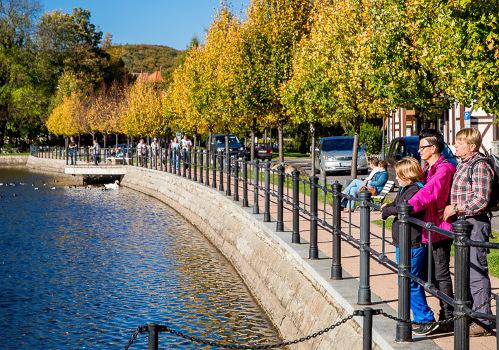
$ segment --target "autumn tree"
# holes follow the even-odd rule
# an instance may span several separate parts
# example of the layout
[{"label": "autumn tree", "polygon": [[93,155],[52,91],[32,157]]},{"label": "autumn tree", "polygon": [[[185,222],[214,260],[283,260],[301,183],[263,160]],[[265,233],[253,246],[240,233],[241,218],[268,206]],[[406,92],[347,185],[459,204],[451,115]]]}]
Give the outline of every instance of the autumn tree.
[{"label": "autumn tree", "polygon": [[241,79],[248,83],[247,89],[242,95],[244,105],[251,108],[248,112],[250,118],[257,114],[264,117],[263,124],[277,126],[279,138],[279,161],[284,162],[282,135],[283,127],[288,121],[288,117],[284,110],[281,98],[281,92],[286,82],[292,77],[292,61],[295,50],[302,36],[308,32],[310,16],[313,5],[313,0],[298,0],[294,1],[278,0],[253,0],[249,6],[242,42],[243,64],[242,72],[247,72]]},{"label": "autumn tree", "polygon": [[163,113],[163,108],[162,104],[161,91],[155,84],[139,80],[129,87],[125,94],[125,98],[126,102],[122,110],[123,131],[128,135],[136,137],[146,136],[151,137],[164,135],[167,127]]}]

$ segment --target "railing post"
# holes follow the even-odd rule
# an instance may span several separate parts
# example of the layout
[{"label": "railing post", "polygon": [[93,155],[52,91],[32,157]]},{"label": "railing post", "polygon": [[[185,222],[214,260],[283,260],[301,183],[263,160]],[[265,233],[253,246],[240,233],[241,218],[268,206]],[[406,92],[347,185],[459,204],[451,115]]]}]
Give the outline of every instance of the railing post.
[{"label": "railing post", "polygon": [[333,209],[332,207],[333,215],[333,231],[332,254],[331,279],[336,280],[342,280],[341,248],[341,199],[340,194],[342,189],[342,185],[337,181],[332,185],[333,193],[332,197],[333,203]]},{"label": "railing post", "polygon": [[212,188],[216,189],[217,188],[216,181],[216,175],[217,177],[216,171],[217,159],[217,155],[215,151],[213,151],[212,162]]},{"label": "railing post", "polygon": [[199,183],[203,184],[203,165],[204,151],[201,149],[199,153],[200,173],[199,171]]},{"label": "railing post", "polygon": [[408,323],[410,320],[410,279],[409,275],[411,267],[410,260],[411,247],[410,224],[407,220],[412,210],[412,207],[406,202],[398,206],[399,228],[399,246],[398,291],[398,318],[407,322],[397,322],[396,329],[396,342],[408,342],[412,341],[412,328],[410,323]]},{"label": "railing post", "polygon": [[234,167],[234,193],[233,200],[235,201],[239,201],[239,159],[237,158],[235,158]]},{"label": "railing post", "polygon": [[254,192],[253,190],[254,197],[253,210],[253,214],[259,214],[259,192],[258,194],[259,188],[258,189],[259,185],[258,186],[259,180],[259,160],[255,158],[254,163],[254,168],[253,170],[254,174],[254,179],[253,183],[254,187]]},{"label": "railing post", "polygon": [[206,186],[209,186],[210,184],[209,172],[210,162],[210,152],[208,148],[207,147],[205,154],[206,152],[206,156],[205,173],[205,180],[204,182]]},{"label": "railing post", "polygon": [[277,214],[276,231],[279,232],[283,232],[284,230],[283,213],[284,191],[284,182],[285,174],[284,172],[285,168],[283,164],[280,164],[277,169],[278,171],[278,181],[277,208]]},{"label": "railing post", "polygon": [[148,350],[158,350],[158,339],[159,333],[156,324],[148,324],[148,333],[149,331],[148,340]]},{"label": "railing post", "polygon": [[167,153],[167,162],[166,166],[167,168],[167,172],[172,173],[173,173],[173,163],[172,161],[173,155],[172,155],[173,153],[171,149],[172,148],[168,148]]},{"label": "railing post", "polygon": [[310,178],[310,236],[309,259],[319,259],[317,230],[318,230],[317,218],[318,204],[318,190],[317,186],[318,180],[317,176],[313,175]]},{"label": "railing post", "polygon": [[160,145],[159,150],[159,155],[160,167],[160,171],[163,171],[163,149]]},{"label": "railing post", "polygon": [[[499,323],[499,294],[495,294],[496,308],[496,330]],[[496,333],[496,349],[499,349],[499,336],[498,338]]]},{"label": "railing post", "polygon": [[226,162],[226,196],[230,196],[232,195],[231,190],[231,163],[232,157],[229,155],[231,154],[227,154],[225,158]]},{"label": "railing post", "polygon": [[69,149],[67,146],[65,149],[65,155],[66,165],[70,164],[69,163]]},{"label": "railing post", "polygon": [[373,323],[372,325],[374,309],[370,308],[365,308],[363,311],[363,350],[371,350],[372,348],[372,329]]},{"label": "railing post", "polygon": [[224,155],[222,151],[220,151],[219,154],[219,187],[219,191],[223,192],[224,190],[224,181],[223,177],[224,165]]},{"label": "railing post", "polygon": [[271,221],[270,212],[270,163],[267,159],[264,163],[264,217],[264,222],[269,222]]},{"label": "railing post", "polygon": [[192,156],[193,154],[193,162],[191,162],[193,165],[193,181],[196,182],[197,182],[197,167],[198,151],[197,149],[193,149],[193,150],[191,153]]},{"label": "railing post", "polygon": [[300,220],[299,213],[299,177],[300,173],[296,168],[292,172],[292,189],[293,197],[292,202],[293,200],[292,211],[293,220],[292,237],[292,243],[300,243],[299,218]]},{"label": "railing post", "polygon": [[[460,219],[452,224],[456,239],[454,243],[455,247],[455,301],[454,316],[457,317],[465,315],[465,309],[470,307],[469,293],[470,283],[470,247],[467,242],[471,235],[473,225],[464,220]],[[465,350],[469,349],[470,342],[469,335],[468,315],[454,321],[454,349],[459,350]]]},{"label": "railing post", "polygon": [[192,152],[188,149],[186,149],[185,151],[186,165],[187,163],[188,173],[188,178],[189,180],[192,179]]},{"label": "railing post", "polygon": [[180,154],[180,158],[182,162],[181,166],[182,170],[182,175],[185,179],[187,176],[187,155],[188,153],[181,149],[179,152]]},{"label": "railing post", "polygon": [[248,178],[247,163],[245,155],[242,159],[243,169],[243,197],[242,206],[244,207],[248,207]]},{"label": "railing post", "polygon": [[359,192],[359,197],[361,201],[360,214],[360,276],[359,280],[358,303],[360,305],[367,305],[371,304],[370,272],[370,207],[368,203],[371,199],[371,194],[367,191]]}]

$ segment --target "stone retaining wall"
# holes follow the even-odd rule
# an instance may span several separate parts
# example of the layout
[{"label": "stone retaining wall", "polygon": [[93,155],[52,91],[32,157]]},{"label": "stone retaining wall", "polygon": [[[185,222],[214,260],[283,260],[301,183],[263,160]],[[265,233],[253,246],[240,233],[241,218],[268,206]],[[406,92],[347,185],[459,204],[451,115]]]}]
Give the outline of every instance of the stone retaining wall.
[{"label": "stone retaining wall", "polygon": [[30,156],[27,158],[26,165],[27,167],[36,170],[53,172],[58,173],[64,173],[66,165],[66,160],[55,159],[39,158]]},{"label": "stone retaining wall", "polygon": [[[152,196],[171,206],[196,227],[221,251],[237,270],[258,301],[274,323],[284,339],[293,339],[304,336],[321,329],[335,322],[351,312],[342,306],[328,289],[328,282],[319,276],[291,247],[272,232],[271,226],[255,217],[248,208],[243,208],[229,197],[225,197],[218,191],[180,177],[143,168],[128,167],[122,185]],[[293,346],[293,349],[362,349],[362,330],[355,321],[350,321],[340,327],[314,340]]]},{"label": "stone retaining wall", "polygon": [[19,156],[0,156],[0,166],[25,166],[27,162],[29,156],[27,155],[21,155]]}]

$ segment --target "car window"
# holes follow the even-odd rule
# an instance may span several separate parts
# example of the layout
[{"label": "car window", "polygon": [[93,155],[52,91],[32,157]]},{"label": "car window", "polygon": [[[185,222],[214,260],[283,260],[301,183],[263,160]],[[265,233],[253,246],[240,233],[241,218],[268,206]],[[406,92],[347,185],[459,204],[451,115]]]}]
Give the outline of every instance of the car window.
[{"label": "car window", "polygon": [[321,146],[322,151],[328,152],[337,150],[339,151],[348,150],[352,150],[353,148],[353,139],[351,138],[346,138],[344,139],[337,139],[323,140]]}]

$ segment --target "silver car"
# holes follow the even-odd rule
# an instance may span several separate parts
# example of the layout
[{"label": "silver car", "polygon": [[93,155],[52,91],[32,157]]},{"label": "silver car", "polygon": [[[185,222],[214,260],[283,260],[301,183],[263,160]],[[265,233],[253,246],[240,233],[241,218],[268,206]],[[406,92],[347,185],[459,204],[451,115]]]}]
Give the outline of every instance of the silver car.
[{"label": "silver car", "polygon": [[[352,167],[352,157],[354,137],[348,136],[335,136],[331,137],[326,137],[319,140],[318,152],[316,154],[315,164],[317,169],[326,174],[331,172],[350,171]],[[357,165],[357,170],[362,173],[367,173],[368,169],[368,159],[364,147],[360,146],[358,150]]]}]

